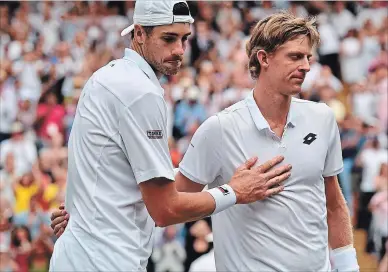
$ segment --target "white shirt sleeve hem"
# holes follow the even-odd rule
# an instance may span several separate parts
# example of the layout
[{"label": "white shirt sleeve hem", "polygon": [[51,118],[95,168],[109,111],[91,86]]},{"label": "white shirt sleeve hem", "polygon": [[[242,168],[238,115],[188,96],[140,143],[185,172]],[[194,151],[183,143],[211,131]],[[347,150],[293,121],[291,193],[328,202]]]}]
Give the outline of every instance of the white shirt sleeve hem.
[{"label": "white shirt sleeve hem", "polygon": [[181,173],[186,177],[192,181],[203,185],[208,185],[208,182],[201,180],[195,177],[182,168],[182,166],[179,166],[179,169],[180,173]]},{"label": "white shirt sleeve hem", "polygon": [[328,177],[335,176],[342,172],[343,171],[343,167],[340,168],[332,172],[326,173],[323,174],[324,179],[326,177]]},{"label": "white shirt sleeve hem", "polygon": [[154,178],[166,178],[173,181],[175,180],[173,171],[161,171],[158,169],[151,169],[153,170],[148,170],[145,172],[140,172],[142,173],[136,172],[134,173],[136,178],[137,183],[139,184],[143,182],[147,181]]}]

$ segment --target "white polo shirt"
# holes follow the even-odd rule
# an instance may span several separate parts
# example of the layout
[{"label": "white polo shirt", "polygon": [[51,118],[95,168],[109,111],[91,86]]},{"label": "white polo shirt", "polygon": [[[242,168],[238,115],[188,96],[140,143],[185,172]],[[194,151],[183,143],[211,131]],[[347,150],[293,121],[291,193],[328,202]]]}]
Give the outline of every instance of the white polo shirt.
[{"label": "white polo shirt", "polygon": [[167,122],[167,108],[163,97],[164,93],[154,72],[147,62],[134,51],[126,49],[124,58],[113,61],[95,72],[86,84],[82,92],[69,142],[69,163],[65,209],[70,213],[70,222],[65,232],[56,243],[51,263],[51,271],[145,271],[148,259],[152,250],[155,225],[146,208],[138,184],[156,177],[163,177],[173,180],[174,174],[168,147],[166,126]]},{"label": "white polo shirt", "polygon": [[343,167],[339,134],[334,115],[327,105],[293,98],[285,132],[281,139],[274,134],[258,108],[252,94],[244,100],[237,103],[205,121],[195,134],[180,166],[180,172],[190,179],[201,184],[207,184],[212,188],[229,182],[236,168],[253,156],[258,156],[260,164],[278,155],[286,157],[283,163],[293,165],[291,176],[284,184],[286,188],[279,194],[265,200],[246,205],[236,205],[224,211],[212,216],[216,263],[217,271],[330,271],[327,218],[324,177],[338,175]]}]

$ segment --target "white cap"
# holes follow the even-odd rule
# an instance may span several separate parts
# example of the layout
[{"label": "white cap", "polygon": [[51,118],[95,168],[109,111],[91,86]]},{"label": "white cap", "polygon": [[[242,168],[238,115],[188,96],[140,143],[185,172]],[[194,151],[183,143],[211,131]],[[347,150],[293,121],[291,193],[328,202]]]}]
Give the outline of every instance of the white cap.
[{"label": "white cap", "polygon": [[186,15],[174,15],[173,11],[174,7],[177,3],[183,3],[188,6],[185,0],[136,0],[135,7],[133,19],[133,24],[126,28],[121,32],[121,36],[124,36],[128,34],[134,29],[134,25],[136,24],[144,26],[152,26],[169,25],[175,23],[188,23],[192,24],[194,20],[191,16],[190,12]]}]

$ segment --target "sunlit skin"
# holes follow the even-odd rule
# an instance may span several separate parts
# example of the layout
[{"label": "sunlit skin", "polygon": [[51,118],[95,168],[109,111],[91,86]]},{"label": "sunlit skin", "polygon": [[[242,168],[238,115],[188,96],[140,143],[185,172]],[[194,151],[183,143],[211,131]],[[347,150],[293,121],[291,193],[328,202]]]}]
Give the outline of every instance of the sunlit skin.
[{"label": "sunlit skin", "polygon": [[183,58],[187,45],[188,38],[191,33],[190,28],[190,24],[186,23],[173,23],[175,24],[154,27],[151,33],[147,36],[142,26],[136,25],[134,30],[135,35],[133,40],[132,49],[138,52],[152,66],[158,77],[162,75],[174,75],[178,72],[182,64]]},{"label": "sunlit skin", "polygon": [[302,35],[279,46],[273,53],[268,53],[263,50],[258,50],[257,57],[260,63],[261,70],[255,85],[254,98],[260,110],[278,136],[282,135],[284,125],[285,125],[291,101],[291,96],[301,93],[301,86],[308,71],[310,71],[310,60],[312,56],[312,47],[308,37]]},{"label": "sunlit skin", "polygon": [[266,77],[270,87],[274,93],[278,93],[287,96],[299,94],[301,91],[301,86],[308,71],[310,71],[310,60],[312,56],[312,49],[308,37],[304,36],[299,36],[295,39],[287,42],[279,47],[274,53],[268,54],[263,51],[259,51],[258,56],[262,69],[259,78],[259,82],[261,76]]}]

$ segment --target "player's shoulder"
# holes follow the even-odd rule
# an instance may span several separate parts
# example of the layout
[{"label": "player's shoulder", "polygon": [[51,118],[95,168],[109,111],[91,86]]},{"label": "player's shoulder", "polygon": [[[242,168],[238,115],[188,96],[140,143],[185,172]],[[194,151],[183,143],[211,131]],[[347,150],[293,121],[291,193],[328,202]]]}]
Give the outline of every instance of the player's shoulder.
[{"label": "player's shoulder", "polygon": [[92,78],[115,96],[123,105],[128,106],[134,101],[147,94],[152,94],[158,96],[162,96],[160,88],[154,84],[152,82],[142,70],[133,62],[123,59],[117,59],[110,62],[106,65],[102,67],[93,74]]},{"label": "player's shoulder", "polygon": [[241,124],[246,122],[251,119],[249,110],[246,99],[244,99],[226,108],[218,113],[217,112],[217,116],[219,119],[220,124],[222,128],[227,128],[232,129],[237,125],[241,125]]},{"label": "player's shoulder", "polygon": [[309,116],[315,119],[319,117],[324,119],[327,118],[334,116],[334,113],[332,109],[326,104],[321,102],[317,102],[306,100],[301,99],[293,97],[291,102],[292,104],[292,108],[298,112],[299,113],[301,113],[306,116]]},{"label": "player's shoulder", "polygon": [[245,129],[248,124],[248,128],[252,124],[252,120],[250,112],[247,104],[246,99],[244,99],[228,107],[216,114],[218,121],[218,125],[219,129],[225,133],[231,133],[233,136],[237,130],[241,130]]},{"label": "player's shoulder", "polygon": [[219,131],[220,129],[220,120],[218,114],[214,115],[213,115],[208,118],[200,125],[199,130],[200,130],[207,133],[214,133]]},{"label": "player's shoulder", "polygon": [[247,106],[245,99],[231,105],[218,113],[217,116],[221,118],[232,118],[236,115],[240,115],[249,112]]}]

